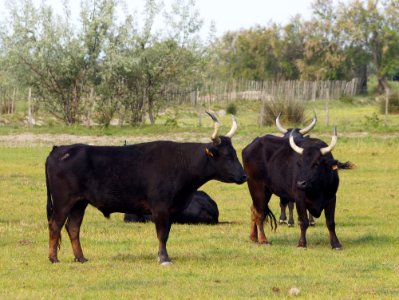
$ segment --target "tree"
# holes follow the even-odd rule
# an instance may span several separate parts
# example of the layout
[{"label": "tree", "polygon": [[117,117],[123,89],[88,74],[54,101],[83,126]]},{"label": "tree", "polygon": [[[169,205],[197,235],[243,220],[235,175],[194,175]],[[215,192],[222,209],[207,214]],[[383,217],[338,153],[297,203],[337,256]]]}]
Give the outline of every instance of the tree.
[{"label": "tree", "polygon": [[297,60],[297,65],[300,71],[300,78],[306,80],[330,80],[345,79],[345,73],[343,67],[343,63],[345,59],[345,55],[342,50],[342,42],[340,38],[340,33],[337,27],[337,19],[334,5],[332,0],[317,0],[312,4],[313,12],[313,16],[311,20],[304,23],[302,29],[304,32],[304,49],[303,58]]},{"label": "tree", "polygon": [[68,7],[65,5],[66,17],[54,17],[52,8],[43,4],[37,9],[30,0],[21,1],[21,8],[16,4],[10,7],[11,17],[11,26],[9,34],[3,34],[3,41],[8,50],[8,54],[15,67],[19,72],[18,76],[24,79],[27,85],[34,87],[37,93],[41,94],[47,100],[46,104],[49,110],[56,116],[63,119],[66,124],[75,124],[78,120],[82,94],[86,85],[90,80],[94,80],[96,66],[100,55],[105,34],[111,24],[115,5],[115,1],[88,0],[82,3],[82,32],[77,34],[69,18]]},{"label": "tree", "polygon": [[[399,31],[399,25],[398,21],[399,15],[399,9],[397,1],[393,0],[382,1],[374,0],[363,1],[355,0],[343,7],[338,11],[340,21],[339,26],[342,30],[346,43],[344,46],[350,60],[358,67],[364,66],[376,74],[378,81],[378,91],[383,92],[387,86],[386,81],[386,76],[397,70],[399,55],[398,47]],[[362,73],[366,83],[369,71],[363,68]]]}]

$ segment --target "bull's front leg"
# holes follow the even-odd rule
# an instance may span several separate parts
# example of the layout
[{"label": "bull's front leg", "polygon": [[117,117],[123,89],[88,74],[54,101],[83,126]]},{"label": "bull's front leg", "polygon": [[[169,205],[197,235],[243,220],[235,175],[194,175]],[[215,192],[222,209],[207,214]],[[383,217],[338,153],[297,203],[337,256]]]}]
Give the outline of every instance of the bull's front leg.
[{"label": "bull's front leg", "polygon": [[293,214],[294,208],[294,202],[290,201],[288,203],[289,212],[288,227],[293,227],[294,225],[294,218]]},{"label": "bull's front leg", "polygon": [[332,249],[338,250],[342,250],[342,246],[339,241],[335,231],[335,214],[336,196],[334,196],[334,198],[330,201],[329,205],[326,206],[324,210],[325,213],[326,223],[328,230],[329,230],[330,242]]},{"label": "bull's front leg", "polygon": [[300,238],[297,246],[300,248],[306,248],[307,246],[306,233],[307,229],[309,226],[309,219],[308,219],[306,207],[304,201],[297,201],[296,203],[296,207],[299,219],[300,226],[301,232]]},{"label": "bull's front leg", "polygon": [[159,242],[158,259],[160,264],[163,265],[167,265],[171,264],[171,261],[168,255],[166,247],[167,242],[171,226],[171,223],[169,213],[166,211],[161,211],[157,212],[153,212],[153,220],[155,223],[156,227],[157,235]]}]

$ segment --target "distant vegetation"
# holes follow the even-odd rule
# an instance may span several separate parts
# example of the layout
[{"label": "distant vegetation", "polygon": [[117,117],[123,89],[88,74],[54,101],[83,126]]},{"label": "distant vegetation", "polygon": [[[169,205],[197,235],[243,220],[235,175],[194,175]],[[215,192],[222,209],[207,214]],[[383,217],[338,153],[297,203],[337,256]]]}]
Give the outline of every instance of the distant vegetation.
[{"label": "distant vegetation", "polygon": [[[67,3],[62,14],[57,16],[51,7],[44,2],[37,6],[30,0],[18,0],[9,3],[7,14],[2,14],[0,34],[0,101],[2,114],[11,114],[15,109],[15,99],[27,98],[30,93],[32,103],[26,106],[32,110],[39,108],[49,113],[66,124],[84,123],[89,125],[94,122],[107,126],[116,118],[120,124],[142,125],[147,118],[153,125],[165,107],[184,101],[196,102],[203,95],[212,101],[215,90],[220,95],[231,95],[237,91],[252,95],[253,90],[241,90],[233,82],[298,81],[321,82],[334,81],[351,82],[355,77],[358,83],[357,92],[369,93],[369,76],[376,78],[376,88],[371,92],[382,93],[390,88],[388,80],[399,79],[399,8],[396,0],[376,1],[351,0],[336,6],[332,0],[314,0],[312,7],[312,16],[310,20],[304,20],[298,16],[292,18],[290,22],[282,25],[273,23],[227,33],[220,37],[210,37],[207,42],[200,40],[199,33],[203,23],[193,0],[179,0],[171,7],[162,7],[158,1],[147,0],[143,9],[145,13],[143,22],[139,22],[139,16],[125,11],[118,0],[82,0],[79,22],[73,21]],[[154,29],[155,22],[164,15],[163,26],[160,30]],[[325,98],[333,97],[329,92]],[[295,101],[298,94],[292,94]]]}]

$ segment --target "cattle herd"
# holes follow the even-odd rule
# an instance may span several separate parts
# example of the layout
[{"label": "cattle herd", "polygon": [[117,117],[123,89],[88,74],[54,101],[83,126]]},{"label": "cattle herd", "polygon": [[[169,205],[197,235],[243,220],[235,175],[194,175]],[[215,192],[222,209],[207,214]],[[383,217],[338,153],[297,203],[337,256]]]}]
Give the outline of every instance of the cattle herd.
[{"label": "cattle herd", "polygon": [[54,146],[45,163],[47,194],[47,214],[49,233],[49,260],[53,263],[59,262],[57,254],[61,239],[61,231],[64,225],[71,241],[75,261],[86,262],[80,242],[80,230],[86,207],[90,204],[102,212],[106,218],[115,212],[125,213],[124,221],[154,221],[159,244],[158,257],[160,264],[167,265],[171,263],[166,246],[172,223],[201,223],[214,224],[218,222],[219,211],[215,202],[205,192],[197,190],[209,180],[240,184],[247,182],[249,191],[252,198],[250,237],[252,241],[262,244],[269,244],[264,231],[264,223],[268,220],[274,229],[277,225],[277,221],[268,204],[272,194],[280,197],[281,214],[280,223],[286,222],[285,207],[289,205],[290,211],[288,224],[293,224],[293,206],[295,202],[301,231],[298,247],[306,247],[306,231],[314,217],[319,217],[323,210],[330,236],[330,244],[334,250],[342,247],[335,232],[335,224],[334,219],[337,189],[339,184],[338,169],[349,169],[353,166],[350,162],[342,163],[335,159],[331,153],[337,142],[337,133],[335,128],[329,146],[319,139],[304,136],[316,125],[316,114],[310,125],[302,129],[295,128],[286,130],[279,122],[280,114],[276,120],[277,128],[285,135],[281,138],[270,134],[256,138],[242,150],[243,167],[231,142],[237,128],[236,118],[232,116],[232,128],[225,136],[218,135],[220,124],[215,114],[207,112],[215,124],[210,143],[180,143],[169,141],[159,141],[123,146],[93,146],[82,144]]}]

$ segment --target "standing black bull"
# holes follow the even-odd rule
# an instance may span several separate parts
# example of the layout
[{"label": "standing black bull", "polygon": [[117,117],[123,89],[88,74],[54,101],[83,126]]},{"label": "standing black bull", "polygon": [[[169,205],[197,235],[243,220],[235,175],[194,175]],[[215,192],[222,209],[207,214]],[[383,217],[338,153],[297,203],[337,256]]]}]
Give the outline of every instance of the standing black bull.
[{"label": "standing black bull", "polygon": [[[203,191],[195,191],[187,207],[182,211],[175,216],[174,222],[181,224],[218,224],[219,211],[216,203],[208,194]],[[151,215],[133,214],[127,214],[127,212],[124,216],[124,222],[144,222],[151,221]]]},{"label": "standing black bull", "polygon": [[[281,111],[276,118],[276,126],[283,135],[283,138],[289,139],[290,133],[293,132],[293,136],[297,141],[306,138],[305,134],[309,133],[314,127],[317,121],[317,117],[314,111],[312,122],[306,127],[302,129],[296,128],[290,128],[286,129],[281,125],[280,121]],[[284,198],[280,198],[280,213],[279,224],[286,224],[290,227],[294,226],[294,219],[293,214],[294,206],[294,202]],[[309,212],[309,226],[315,226],[314,218]],[[287,221],[286,210],[288,205],[288,211],[289,215]]]},{"label": "standing black bull", "polygon": [[57,250],[60,243],[61,230],[65,222],[67,231],[72,244],[75,260],[81,262],[87,261],[83,254],[79,237],[80,228],[86,207],[90,204],[97,208],[108,218],[112,212],[151,214],[155,223],[159,245],[158,257],[161,264],[170,264],[166,246],[172,222],[176,214],[183,210],[194,192],[208,181],[214,179],[224,182],[241,184],[246,181],[246,176],[230,140],[238,127],[233,116],[233,127],[226,136],[218,136],[219,123],[214,115],[210,114],[215,124],[211,143],[178,143],[170,141],[158,141],[127,146],[91,146],[82,144],[54,147],[46,161],[47,207],[47,214],[49,230],[49,261],[58,263]]},{"label": "standing black bull", "polygon": [[270,220],[272,228],[277,226],[275,216],[268,207],[268,203],[272,194],[291,201],[295,201],[300,222],[301,232],[298,247],[306,247],[306,231],[309,225],[307,210],[315,217],[319,217],[324,209],[327,225],[330,235],[330,243],[333,249],[341,249],[341,245],[336,235],[334,217],[336,201],[336,194],[339,183],[338,170],[338,163],[341,168],[351,168],[350,162],[343,164],[334,159],[331,152],[336,144],[337,139],[336,130],[334,130],[332,141],[328,147],[322,140],[311,138],[301,139],[297,145],[294,140],[293,133],[291,133],[289,139],[284,139],[270,135],[257,138],[243,150],[243,160],[244,168],[248,175],[248,186],[253,201],[250,239],[259,243],[268,244],[263,225],[266,218]]}]

